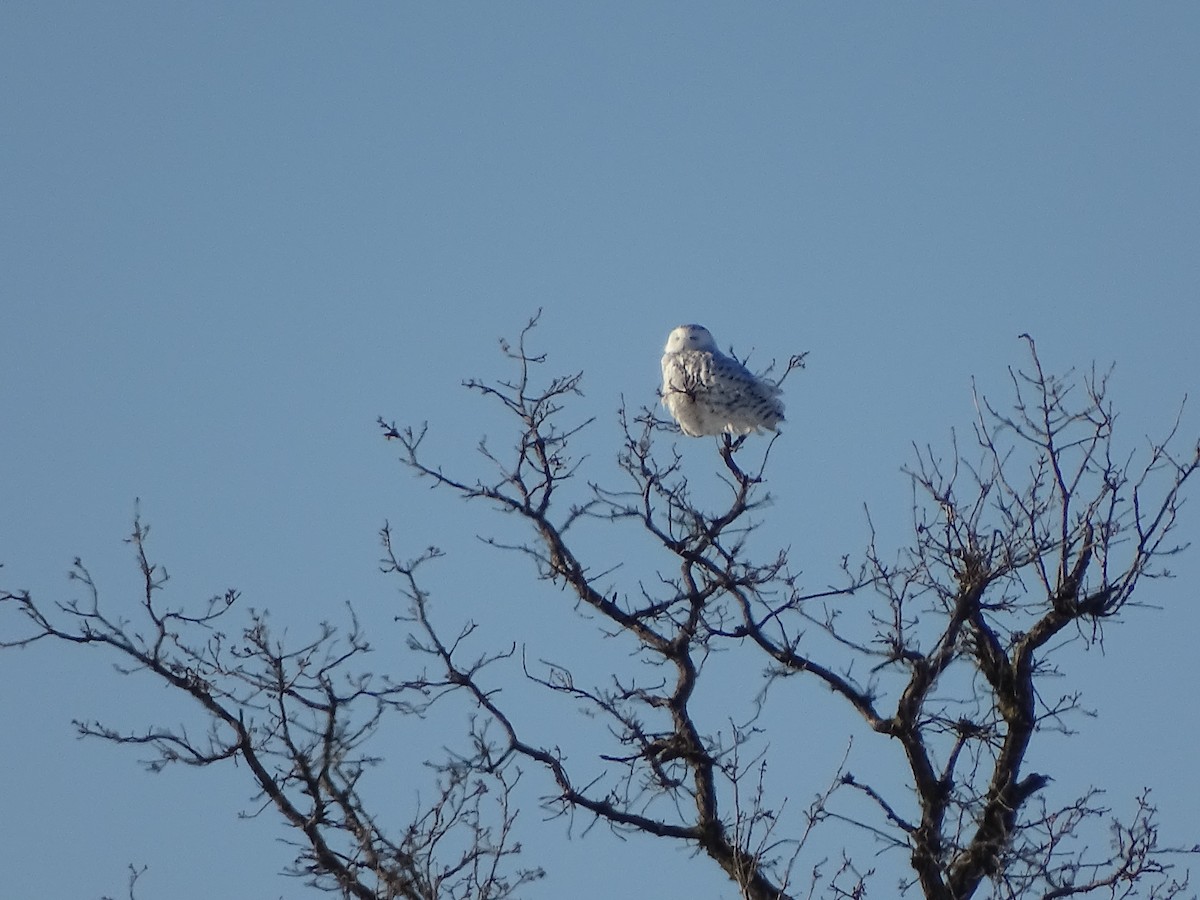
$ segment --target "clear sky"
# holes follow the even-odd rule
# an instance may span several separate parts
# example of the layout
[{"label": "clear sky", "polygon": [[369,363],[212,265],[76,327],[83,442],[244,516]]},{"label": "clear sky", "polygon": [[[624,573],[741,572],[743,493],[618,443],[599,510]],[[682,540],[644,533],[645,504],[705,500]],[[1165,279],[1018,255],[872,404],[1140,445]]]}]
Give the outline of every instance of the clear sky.
[{"label": "clear sky", "polygon": [[[381,623],[374,643],[402,669],[395,586],[378,573],[376,530],[389,519],[402,546],[441,545],[453,553],[430,585],[447,615],[491,620],[505,640],[533,640],[562,596],[532,589],[526,568],[470,540],[508,524],[414,484],[376,432],[375,416],[429,422],[447,467],[474,472],[473,445],[486,432],[504,440],[503,421],[459,388],[463,377],[505,375],[495,342],[544,307],[536,340],[555,368],[586,373],[579,416],[597,415],[582,444],[602,473],[618,446],[618,403],[652,404],[665,334],[681,321],[707,324],[721,344],[764,360],[810,350],[809,368],[787,384],[788,426],[775,454],[768,528],[818,581],[865,539],[864,501],[888,542],[903,541],[912,442],[944,447],[971,422],[970,378],[1003,398],[1007,366],[1025,361],[1019,332],[1033,333],[1049,368],[1116,362],[1114,396],[1130,448],[1171,419],[1183,395],[1200,391],[1200,5],[1181,3],[484,3],[360,4],[4,2],[0,10],[0,582],[52,599],[74,596],[64,573],[82,555],[113,607],[133,603],[137,577],[124,538],[138,497],[178,599],[203,598],[233,586],[300,636],[350,601]],[[134,753],[73,739],[72,717],[132,727],[187,717],[163,689],[116,676],[98,654],[44,647],[0,655],[0,896],[86,898],[122,892],[126,863],[148,864],[144,897],[300,897],[301,885],[273,874],[290,858],[271,819],[237,820],[248,794],[242,771],[143,773]],[[1071,681],[1101,713],[1042,763],[1065,792],[1102,782],[1120,809],[1143,783],[1155,786],[1168,836],[1192,843],[1200,790],[1193,757],[1200,735],[1195,698],[1196,556],[1180,560],[1176,582],[1148,584],[1141,599],[1156,604],[1110,632],[1105,653],[1070,648]],[[529,897],[735,896],[714,865],[647,840],[618,845],[601,832],[573,838],[528,810],[527,860],[551,871]],[[837,727],[816,701],[797,706],[796,767]],[[1179,536],[1200,538],[1200,506],[1191,503]],[[400,798],[419,770],[396,767],[391,788]],[[713,454],[709,441],[679,441],[688,457]]]}]

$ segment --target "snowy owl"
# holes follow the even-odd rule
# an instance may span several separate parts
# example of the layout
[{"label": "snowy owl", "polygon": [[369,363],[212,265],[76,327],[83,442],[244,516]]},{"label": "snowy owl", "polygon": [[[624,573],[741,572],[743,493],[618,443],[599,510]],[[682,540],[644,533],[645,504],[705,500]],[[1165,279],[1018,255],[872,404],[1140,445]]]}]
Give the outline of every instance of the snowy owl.
[{"label": "snowy owl", "polygon": [[710,332],[701,325],[690,324],[677,327],[669,335],[662,359],[662,402],[686,436],[730,434],[746,434],[766,429],[777,431],[777,424],[784,420],[781,390],[776,384],[754,375],[736,360],[720,352]]}]

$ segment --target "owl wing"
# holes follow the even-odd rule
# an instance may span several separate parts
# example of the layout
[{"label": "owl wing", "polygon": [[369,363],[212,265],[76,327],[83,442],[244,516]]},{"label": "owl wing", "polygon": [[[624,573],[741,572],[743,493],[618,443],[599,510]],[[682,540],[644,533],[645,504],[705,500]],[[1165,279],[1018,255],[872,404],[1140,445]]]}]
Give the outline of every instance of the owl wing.
[{"label": "owl wing", "polygon": [[782,392],[778,385],[754,375],[739,362],[731,357],[713,355],[708,361],[702,381],[714,395],[719,397],[732,405],[772,403]]},{"label": "owl wing", "polygon": [[662,392],[663,402],[686,434],[694,436],[724,432],[742,434],[765,428],[774,430],[783,419],[783,405],[779,397],[781,390],[776,384],[756,376],[735,359],[707,351],[691,351],[668,354],[663,357],[664,382]]}]

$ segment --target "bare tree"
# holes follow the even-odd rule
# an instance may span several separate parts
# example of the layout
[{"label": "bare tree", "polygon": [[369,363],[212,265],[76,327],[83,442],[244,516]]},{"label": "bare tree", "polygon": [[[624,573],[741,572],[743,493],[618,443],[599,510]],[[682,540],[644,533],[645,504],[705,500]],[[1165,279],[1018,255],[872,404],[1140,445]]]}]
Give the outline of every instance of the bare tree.
[{"label": "bare tree", "polygon": [[[76,721],[79,735],[152,750],[147,766],[152,772],[173,764],[203,767],[241,760],[252,777],[256,806],[251,816],[272,808],[288,828],[297,853],[291,872],[317,887],[359,900],[496,900],[514,895],[521,885],[543,876],[540,868],[509,868],[510,859],[521,850],[509,837],[517,812],[508,805],[515,776],[499,770],[484,773],[453,758],[433,764],[432,798],[405,822],[383,822],[364,804],[358,783],[383,759],[366,749],[385,716],[421,717],[444,691],[436,682],[424,679],[399,681],[364,671],[363,658],[372,651],[351,611],[346,634],[323,622],[310,641],[289,648],[272,635],[265,612],[249,609],[240,628],[231,620],[240,596],[234,589],[213,597],[198,612],[172,606],[163,597],[169,577],[147,554],[148,527],[137,518],[130,538],[141,574],[142,591],[137,610],[117,615],[105,611],[91,573],[77,558],[69,576],[84,588],[84,598],[42,607],[26,592],[2,592],[0,601],[23,612],[31,632],[0,642],[3,647],[21,647],[50,639],[114,652],[122,674],[155,677],[197,704],[207,725],[199,735],[185,725],[121,731],[96,721]],[[142,869],[131,869],[130,897]]]},{"label": "bare tree", "polygon": [[[368,645],[354,619],[345,637],[327,625],[304,647],[288,649],[271,637],[259,613],[233,638],[220,629],[239,598],[231,591],[194,614],[167,607],[159,596],[164,579],[146,555],[144,525],[131,537],[145,585],[139,626],[103,612],[95,585],[82,563],[74,569],[88,599],[47,608],[23,591],[0,596],[25,614],[30,630],[5,646],[51,639],[102,646],[194,699],[212,726],[202,739],[182,729],[126,733],[93,722],[78,725],[85,735],[156,748],[155,766],[245,760],[265,807],[275,808],[297,839],[296,872],[347,897],[506,897],[543,873],[514,867],[512,785],[520,772],[544,778],[546,811],[681,843],[709,856],[751,900],[866,896],[880,847],[904,856],[905,888],[932,900],[975,897],[1182,896],[1188,888],[1158,837],[1154,808],[1144,792],[1124,818],[1105,808],[1094,790],[1066,804],[1050,804],[1045,791],[1051,774],[1027,771],[1028,748],[1041,733],[1065,729],[1081,698],[1047,691],[1070,641],[1095,641],[1130,608],[1141,580],[1164,576],[1183,488],[1200,465],[1200,444],[1181,457],[1172,449],[1178,425],[1138,454],[1117,445],[1105,373],[1060,378],[1045,373],[1031,338],[1028,370],[1011,371],[1014,402],[1001,408],[979,395],[969,448],[917,449],[912,467],[912,534],[899,551],[885,552],[874,530],[859,561],[842,560],[840,585],[807,588],[787,549],[762,550],[772,441],[720,440],[713,458],[726,498],[713,509],[700,502],[667,423],[651,408],[622,412],[621,484],[585,480],[579,434],[589,423],[568,419],[582,373],[538,381],[544,358],[526,347],[537,317],[504,352],[517,367],[514,379],[465,384],[512,415],[517,439],[505,452],[481,442],[482,475],[449,474],[425,450],[426,431],[379,420],[383,435],[402,447],[402,463],[435,486],[505,512],[508,538],[491,542],[528,558],[538,577],[561,587],[613,659],[608,679],[589,680],[570,662],[493,646],[470,622],[447,625],[433,617],[424,578],[437,549],[407,559],[383,528],[384,567],[407,595],[408,677],[390,678],[361,671]],[[470,701],[469,749],[434,767],[442,790],[394,832],[369,811],[356,785],[378,757],[365,749],[383,717],[419,714],[448,696]],[[771,778],[789,763],[771,748],[772,711],[813,687],[832,693],[907,773],[907,786],[855,776],[845,758],[799,809]],[[569,735],[535,736],[496,685],[513,670],[528,688],[578,708],[605,728],[585,756],[559,749]],[[659,558],[656,581],[623,581],[619,551],[595,549],[598,529],[609,547],[642,545]],[[742,672],[743,708],[731,710],[705,696],[718,660],[722,670]],[[845,834],[843,859],[810,858],[814,833],[839,827]],[[850,849],[854,832],[871,841],[861,854]],[[1108,827],[1109,850],[1096,851],[1096,837]],[[794,356],[780,379],[804,365]]]}]

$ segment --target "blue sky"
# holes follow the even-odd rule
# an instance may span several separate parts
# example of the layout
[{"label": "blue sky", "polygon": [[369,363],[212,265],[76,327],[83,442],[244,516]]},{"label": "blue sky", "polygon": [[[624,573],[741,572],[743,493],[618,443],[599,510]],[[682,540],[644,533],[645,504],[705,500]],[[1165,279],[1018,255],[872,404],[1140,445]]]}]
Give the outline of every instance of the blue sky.
[{"label": "blue sky", "polygon": [[[430,585],[450,615],[481,618],[515,641],[541,636],[554,598],[533,587],[526,569],[465,539],[506,525],[414,484],[376,432],[375,416],[429,422],[447,466],[473,472],[478,437],[504,434],[505,421],[460,389],[463,377],[504,375],[496,341],[545,308],[535,339],[555,368],[586,373],[578,416],[597,415],[582,444],[601,472],[618,448],[617,405],[653,404],[662,342],[675,324],[701,321],[726,345],[764,361],[810,350],[809,368],[787,384],[789,428],[775,451],[769,529],[819,581],[865,538],[864,502],[894,545],[903,540],[909,488],[900,472],[914,441],[944,446],[972,420],[970,380],[1003,397],[1007,366],[1025,361],[1019,332],[1032,332],[1051,369],[1116,361],[1114,397],[1130,447],[1171,420],[1183,395],[1200,390],[1194,345],[1200,332],[1200,8],[1190,4],[377,4],[35,4],[0,6],[0,579],[49,599],[73,596],[65,570],[82,555],[113,605],[132,601],[137,575],[124,544],[137,497],[178,598],[203,598],[231,586],[300,635],[350,601],[380,621],[380,651],[401,654],[402,633],[387,630],[396,588],[378,573],[376,531],[386,518],[413,550],[435,543],[454,552]],[[300,896],[300,885],[273,875],[288,857],[270,820],[237,821],[248,793],[237,772],[143,774],[133,753],[74,740],[70,719],[97,716],[131,727],[185,716],[159,688],[116,677],[98,655],[44,647],[0,656],[0,793],[9,825],[0,848],[0,894],[88,898],[121,891],[126,863],[147,863],[146,897]],[[1187,557],[1141,597],[1162,611],[1140,610],[1110,635],[1105,654],[1072,649],[1072,677],[1102,714],[1049,755],[1065,791],[1102,781],[1117,805],[1149,783],[1182,843],[1200,798],[1190,754],[1200,737],[1194,700],[1197,560]],[[530,862],[544,846],[551,878],[529,896],[733,895],[713,865],[648,841],[617,844],[600,833],[573,839],[528,811]],[[822,697],[798,708],[803,747],[839,726]],[[709,443],[680,441],[702,468]],[[1200,537],[1192,503],[1179,536]],[[1192,408],[1183,433],[1200,431]]]}]

